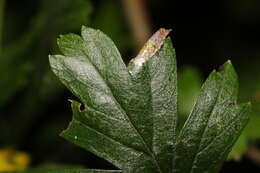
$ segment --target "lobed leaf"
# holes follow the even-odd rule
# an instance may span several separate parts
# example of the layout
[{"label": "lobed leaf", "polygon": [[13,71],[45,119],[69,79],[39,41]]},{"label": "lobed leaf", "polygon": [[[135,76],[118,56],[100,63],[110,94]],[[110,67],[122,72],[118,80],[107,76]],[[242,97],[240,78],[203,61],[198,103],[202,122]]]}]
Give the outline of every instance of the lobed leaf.
[{"label": "lobed leaf", "polygon": [[60,79],[82,102],[72,101],[73,119],[68,128],[60,135],[68,140],[105,159],[113,164],[123,171],[129,173],[134,173],[217,172],[226,158],[230,150],[240,134],[248,119],[247,113],[250,108],[249,104],[237,105],[238,84],[236,72],[229,61],[223,65],[221,72],[213,71],[203,86],[198,97],[192,112],[181,131],[180,136],[176,140],[177,108],[177,80],[175,52],[170,40],[166,38],[170,30],[160,29],[151,37],[137,56],[126,66],[113,42],[104,34],[100,31],[89,28],[83,26],[81,36],[73,34],[61,36],[58,42],[60,49],[64,55],[56,55],[50,56],[50,63],[53,71]]},{"label": "lobed leaf", "polygon": [[[72,106],[74,118],[68,129],[61,134],[65,138],[107,160],[123,170],[129,172],[159,172],[171,170],[172,160],[173,155],[172,150],[175,136],[174,129],[176,122],[176,105],[177,100],[176,95],[176,68],[175,55],[170,40],[166,41],[165,46],[157,53],[155,49],[155,53],[146,59],[152,59],[148,61],[141,66],[131,63],[128,68],[124,64],[118,51],[112,41],[101,32],[90,28],[82,27],[82,37],[72,34],[62,36],[58,41],[58,45],[65,56],[58,55],[50,56],[50,61],[53,71],[70,90],[81,100],[85,108],[82,112],[79,108],[81,104],[72,100]],[[138,68],[139,71],[134,74],[132,70]],[[165,35],[158,44],[162,44],[166,35]],[[160,68],[158,64],[162,65],[165,68]]]},{"label": "lobed leaf", "polygon": [[237,139],[248,120],[247,112],[251,108],[249,104],[236,105],[238,87],[237,76],[231,63],[229,61],[223,65],[223,70],[220,72],[213,71],[204,84],[201,90],[194,108],[180,133],[179,139],[176,145],[174,164],[174,168],[173,172],[217,172]]}]

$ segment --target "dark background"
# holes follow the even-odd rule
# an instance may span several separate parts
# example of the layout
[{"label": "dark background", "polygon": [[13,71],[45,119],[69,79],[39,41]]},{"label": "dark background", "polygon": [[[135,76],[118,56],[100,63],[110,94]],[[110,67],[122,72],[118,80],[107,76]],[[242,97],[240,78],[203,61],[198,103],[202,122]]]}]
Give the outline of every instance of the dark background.
[{"label": "dark background", "polygon": [[[43,8],[44,0],[39,1],[29,0],[8,0],[6,3],[3,40],[3,61],[0,61],[0,67],[8,69],[0,71],[0,81],[0,88],[2,92],[17,85],[0,104],[0,147],[11,146],[19,150],[28,152],[32,158],[32,167],[36,167],[42,163],[56,163],[81,165],[91,168],[112,168],[110,164],[57,136],[67,125],[71,118],[71,112],[68,98],[75,98],[72,94],[62,86],[50,71],[47,55],[59,52],[54,42],[59,35],[71,32],[78,33],[82,24],[103,30],[107,34],[114,40],[126,62],[136,55],[137,50],[133,39],[130,25],[127,21],[122,1],[112,0],[105,1],[97,0],[88,1],[91,7],[85,20],[73,21],[68,18],[63,19],[63,14],[58,15],[54,14],[59,8],[59,3],[45,0],[48,5]],[[215,68],[217,68],[227,60],[231,59],[240,77],[240,83],[242,95],[240,99],[245,100],[251,99],[251,91],[258,87],[260,82],[260,0],[203,1],[156,0],[145,1],[150,24],[150,30],[154,32],[161,27],[172,28],[171,36],[176,50],[179,69],[186,65],[191,65],[197,67],[204,78]],[[230,161],[225,164],[222,172],[260,172],[259,166],[245,156],[239,161]],[[53,14],[55,18],[51,16],[42,25],[40,14]],[[27,40],[33,40],[28,45],[24,48],[21,46],[27,44]],[[49,13],[46,9],[52,8]],[[67,9],[63,11],[65,16]],[[12,57],[10,61],[7,56]],[[9,80],[11,77],[15,82]],[[71,27],[64,27],[71,24]],[[17,73],[22,75],[17,77]]]}]

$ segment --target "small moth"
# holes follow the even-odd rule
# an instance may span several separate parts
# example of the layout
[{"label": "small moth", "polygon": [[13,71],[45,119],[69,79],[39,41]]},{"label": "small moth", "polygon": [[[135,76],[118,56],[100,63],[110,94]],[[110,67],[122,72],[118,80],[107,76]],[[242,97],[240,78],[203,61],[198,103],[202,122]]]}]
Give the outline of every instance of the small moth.
[{"label": "small moth", "polygon": [[166,29],[162,28],[152,35],[152,36],[145,44],[144,46],[136,57],[131,60],[135,65],[140,66],[156,53],[161,47],[162,46],[164,41],[167,36],[171,31],[171,29]]}]

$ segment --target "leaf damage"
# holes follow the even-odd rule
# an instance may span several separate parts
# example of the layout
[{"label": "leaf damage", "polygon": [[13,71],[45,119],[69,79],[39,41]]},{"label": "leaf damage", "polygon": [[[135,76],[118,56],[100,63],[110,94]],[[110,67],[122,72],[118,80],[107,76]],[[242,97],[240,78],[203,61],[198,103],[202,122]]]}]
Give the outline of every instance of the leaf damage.
[{"label": "leaf damage", "polygon": [[177,108],[177,81],[176,56],[170,40],[166,38],[171,30],[163,29],[158,30],[147,42],[136,57],[126,66],[113,42],[104,34],[100,31],[89,28],[83,27],[81,36],[71,34],[60,37],[59,46],[64,55],[50,55],[50,63],[53,71],[70,91],[79,98],[80,102],[70,100],[73,114],[73,118],[68,128],[61,133],[62,137],[106,160],[124,172],[133,173],[167,173],[190,172],[218,172],[232,146],[237,139],[247,122],[250,104],[237,104],[238,84],[237,75],[230,61],[224,64],[218,71],[214,70],[203,85],[193,110],[176,140]]},{"label": "leaf damage", "polygon": [[131,60],[135,65],[140,66],[145,62],[157,52],[159,51],[163,44],[165,39],[169,34],[171,31],[171,29],[166,29],[162,28],[160,29],[152,35],[150,39],[146,42],[144,46],[136,57]]}]

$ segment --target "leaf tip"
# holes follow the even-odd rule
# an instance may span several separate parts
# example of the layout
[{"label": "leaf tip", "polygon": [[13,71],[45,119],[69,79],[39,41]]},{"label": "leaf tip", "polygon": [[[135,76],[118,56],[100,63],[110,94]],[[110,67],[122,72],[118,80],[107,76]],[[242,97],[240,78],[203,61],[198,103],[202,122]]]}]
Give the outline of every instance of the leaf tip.
[{"label": "leaf tip", "polygon": [[87,28],[87,26],[83,25],[81,27],[81,31],[84,30],[88,29]]},{"label": "leaf tip", "polygon": [[48,55],[49,62],[52,67],[53,62],[55,58],[55,56],[53,55]]},{"label": "leaf tip", "polygon": [[95,30],[91,28],[84,25],[82,25],[81,29],[81,33],[83,33],[89,30]]},{"label": "leaf tip", "polygon": [[59,37],[57,39],[57,44],[59,47],[61,43],[61,39],[62,40],[64,36],[63,35],[59,35]]},{"label": "leaf tip", "polygon": [[234,70],[234,68],[232,63],[231,60],[229,60],[224,63],[224,64],[219,67],[217,71],[219,72],[223,72],[227,70],[231,70],[231,68],[233,72]]},{"label": "leaf tip", "polygon": [[70,101],[70,104],[73,104],[73,100],[72,99],[68,99],[67,99],[69,103]]},{"label": "leaf tip", "polygon": [[233,64],[232,64],[231,60],[226,61],[223,65],[225,68],[231,67],[232,68],[233,68]]},{"label": "leaf tip", "polygon": [[50,67],[54,67],[54,66],[57,62],[56,63],[57,59],[56,60],[57,56],[55,55],[48,55],[50,65],[52,66]]},{"label": "leaf tip", "polygon": [[232,66],[232,63],[230,59],[229,60],[228,59],[226,63],[228,64],[231,64]]}]

